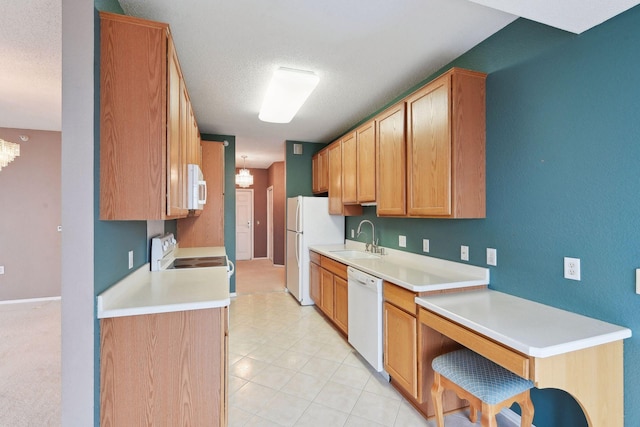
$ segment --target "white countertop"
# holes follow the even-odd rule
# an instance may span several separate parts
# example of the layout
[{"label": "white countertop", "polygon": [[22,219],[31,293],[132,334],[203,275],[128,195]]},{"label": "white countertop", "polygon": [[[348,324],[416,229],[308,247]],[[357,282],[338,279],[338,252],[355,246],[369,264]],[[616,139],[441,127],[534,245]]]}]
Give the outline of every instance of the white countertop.
[{"label": "white countertop", "polygon": [[435,296],[417,297],[415,301],[419,305],[455,322],[529,356],[543,358],[591,347],[631,337],[631,330],[626,328],[496,291],[486,289],[477,291],[462,292]]},{"label": "white countertop", "polygon": [[337,251],[353,249],[358,250],[364,250],[364,243],[347,240],[344,245],[311,245],[309,249],[347,265],[415,292],[421,292],[442,290],[489,284],[489,269],[451,261],[390,249],[386,249],[388,254],[375,259],[351,259],[343,257]]},{"label": "white countertop", "polygon": [[[134,272],[109,288],[97,297],[97,318],[105,318],[170,312],[200,309],[224,307],[230,305],[229,282],[226,267],[191,268],[150,272],[150,264],[146,264]],[[225,255],[225,247],[212,247],[208,248],[179,248],[175,257],[183,257],[220,256]]]}]

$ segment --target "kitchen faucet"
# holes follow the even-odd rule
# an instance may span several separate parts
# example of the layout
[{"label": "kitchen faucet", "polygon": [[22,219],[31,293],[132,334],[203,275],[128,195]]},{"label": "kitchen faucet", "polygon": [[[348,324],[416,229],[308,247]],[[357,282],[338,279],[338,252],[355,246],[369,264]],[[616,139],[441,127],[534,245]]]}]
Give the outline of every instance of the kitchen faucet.
[{"label": "kitchen faucet", "polygon": [[374,225],[370,220],[364,219],[359,224],[357,230],[357,236],[355,237],[359,237],[362,233],[361,228],[363,224],[363,223],[367,223],[371,225],[372,231],[372,242],[370,243],[366,243],[366,249],[365,249],[367,252],[378,253],[378,249],[377,242],[375,238],[375,229]]}]

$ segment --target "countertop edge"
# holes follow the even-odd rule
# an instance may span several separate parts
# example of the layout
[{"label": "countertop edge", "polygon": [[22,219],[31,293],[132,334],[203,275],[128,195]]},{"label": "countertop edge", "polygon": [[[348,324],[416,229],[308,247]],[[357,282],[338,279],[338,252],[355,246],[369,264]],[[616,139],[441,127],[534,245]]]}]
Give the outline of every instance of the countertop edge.
[{"label": "countertop edge", "polygon": [[230,305],[230,298],[222,299],[203,302],[186,303],[147,307],[137,307],[117,309],[108,309],[98,313],[98,319],[122,317],[140,315],[158,314],[181,311],[187,311],[205,309],[222,308]]},{"label": "countertop edge", "polygon": [[[416,297],[415,302],[420,306],[496,341],[499,343],[532,357],[544,358],[551,357],[596,346],[613,342],[631,337],[631,330],[621,326],[610,324],[620,329],[597,335],[593,337],[574,340],[565,343],[553,345],[546,347],[533,347],[516,340],[510,338],[486,326],[480,325],[473,321],[467,318],[443,308],[435,303],[429,301],[428,297]],[[587,317],[569,311],[550,306],[548,306],[560,310],[573,315]],[[487,289],[486,291],[476,291],[479,292],[499,292]]]}]

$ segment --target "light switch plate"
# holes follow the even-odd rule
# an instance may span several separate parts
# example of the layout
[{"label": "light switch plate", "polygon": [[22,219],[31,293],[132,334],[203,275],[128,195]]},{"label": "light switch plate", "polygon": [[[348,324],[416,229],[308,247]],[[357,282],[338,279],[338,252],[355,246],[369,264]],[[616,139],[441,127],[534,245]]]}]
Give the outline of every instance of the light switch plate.
[{"label": "light switch plate", "polygon": [[486,251],[486,261],[487,265],[493,266],[497,266],[497,250],[494,248],[487,248]]},{"label": "light switch plate", "polygon": [[4,266],[0,266],[0,275],[3,275],[5,273],[4,268]]},{"label": "light switch plate", "polygon": [[640,294],[640,269],[636,269],[636,294]]},{"label": "light switch plate", "polygon": [[128,252],[128,268],[131,269],[133,268],[133,250],[132,250]]},{"label": "light switch plate", "polygon": [[429,239],[423,239],[423,252],[424,252],[428,253],[430,250],[430,246]]},{"label": "light switch plate", "polygon": [[355,233],[354,229],[351,229],[351,238],[354,238],[355,237]]},{"label": "light switch plate", "polygon": [[400,235],[399,236],[399,247],[406,247],[406,236]]},{"label": "light switch plate", "polygon": [[462,245],[461,248],[461,260],[465,261],[469,261],[469,247],[464,245]]}]

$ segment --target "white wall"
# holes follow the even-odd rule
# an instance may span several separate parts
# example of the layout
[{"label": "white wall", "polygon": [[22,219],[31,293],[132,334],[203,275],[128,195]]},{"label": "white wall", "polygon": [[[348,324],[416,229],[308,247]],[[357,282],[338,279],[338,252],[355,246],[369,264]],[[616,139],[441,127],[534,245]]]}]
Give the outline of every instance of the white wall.
[{"label": "white wall", "polygon": [[62,0],[62,89],[62,222],[64,236],[62,242],[62,425],[66,427],[85,427],[94,425],[94,400],[95,396],[94,377],[94,183],[93,175],[94,149],[94,2],[87,0]]}]

